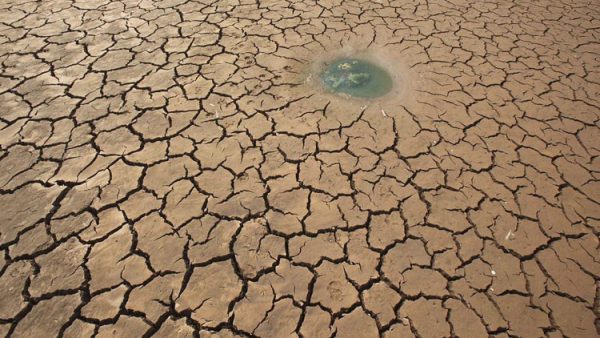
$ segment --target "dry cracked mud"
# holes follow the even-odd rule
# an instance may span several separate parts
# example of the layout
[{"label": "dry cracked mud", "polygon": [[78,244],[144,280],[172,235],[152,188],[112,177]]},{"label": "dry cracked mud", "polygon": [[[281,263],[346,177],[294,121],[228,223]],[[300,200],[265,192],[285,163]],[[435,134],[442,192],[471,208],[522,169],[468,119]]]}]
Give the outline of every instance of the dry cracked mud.
[{"label": "dry cracked mud", "polygon": [[[598,337],[600,325],[600,3],[592,0],[421,1],[71,0],[3,0],[0,9],[0,336],[15,337],[492,337]],[[328,57],[356,55],[373,59],[393,74],[397,89],[377,101],[337,96],[322,90],[313,73]]]}]

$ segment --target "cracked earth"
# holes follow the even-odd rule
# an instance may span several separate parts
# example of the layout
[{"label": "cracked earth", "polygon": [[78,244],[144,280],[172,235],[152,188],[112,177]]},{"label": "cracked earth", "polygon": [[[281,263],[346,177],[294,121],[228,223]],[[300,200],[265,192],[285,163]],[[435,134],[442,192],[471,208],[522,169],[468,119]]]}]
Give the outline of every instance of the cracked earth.
[{"label": "cracked earth", "polygon": [[[52,0],[36,1],[4,0],[0,6],[0,336],[13,337],[473,337],[598,337],[600,319],[600,3],[593,1],[352,1]],[[313,74],[316,62],[354,52],[376,60],[396,77],[396,91],[375,101],[354,99],[323,92]]]}]

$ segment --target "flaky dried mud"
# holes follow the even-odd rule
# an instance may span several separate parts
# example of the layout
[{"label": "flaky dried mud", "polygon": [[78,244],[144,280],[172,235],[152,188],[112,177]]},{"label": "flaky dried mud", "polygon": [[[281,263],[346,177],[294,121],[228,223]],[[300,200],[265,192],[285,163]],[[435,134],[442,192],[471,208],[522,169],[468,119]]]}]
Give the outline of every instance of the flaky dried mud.
[{"label": "flaky dried mud", "polygon": [[[597,337],[599,325],[600,129],[600,7],[597,1],[310,1],[76,0],[26,1],[4,0],[0,5],[0,266],[0,336],[21,337],[234,337]],[[391,92],[377,99],[350,98],[324,91],[315,72],[326,61],[350,55],[370,60],[390,71],[396,84]]]}]

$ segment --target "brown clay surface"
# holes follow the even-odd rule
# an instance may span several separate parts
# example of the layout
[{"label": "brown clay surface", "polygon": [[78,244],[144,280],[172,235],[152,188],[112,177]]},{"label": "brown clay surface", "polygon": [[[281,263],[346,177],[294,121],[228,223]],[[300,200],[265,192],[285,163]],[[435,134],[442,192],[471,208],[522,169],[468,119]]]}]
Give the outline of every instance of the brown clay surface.
[{"label": "brown clay surface", "polygon": [[[600,4],[596,1],[379,1],[3,0],[0,11],[0,336],[21,337],[289,337],[597,337],[599,332],[600,282]],[[396,77],[397,90],[378,100],[364,101],[323,93],[314,72],[324,60],[352,51],[376,60]]]}]

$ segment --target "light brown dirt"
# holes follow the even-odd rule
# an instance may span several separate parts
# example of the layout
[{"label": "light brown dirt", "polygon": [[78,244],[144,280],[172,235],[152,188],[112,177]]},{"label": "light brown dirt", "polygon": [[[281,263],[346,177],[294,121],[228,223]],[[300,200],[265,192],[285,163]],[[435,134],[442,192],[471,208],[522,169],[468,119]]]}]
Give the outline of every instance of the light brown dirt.
[{"label": "light brown dirt", "polygon": [[[6,0],[0,4],[0,322],[0,337],[289,337],[598,337],[600,330],[600,6],[597,1],[382,1]],[[351,55],[367,58],[389,70],[397,84],[391,93],[377,100],[360,100],[326,93],[320,85],[317,72],[328,59]]]}]

